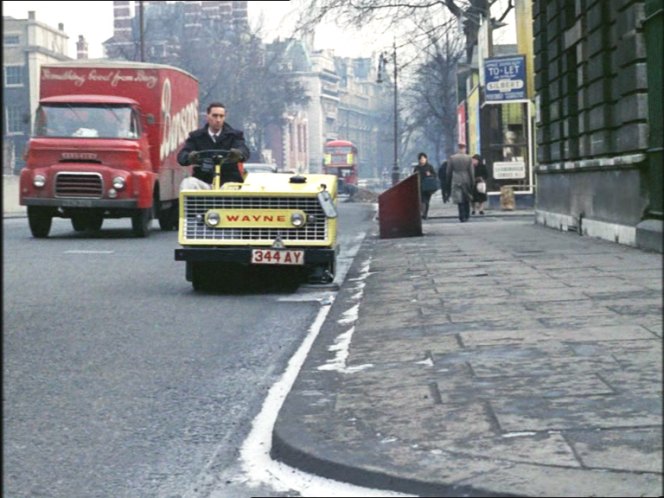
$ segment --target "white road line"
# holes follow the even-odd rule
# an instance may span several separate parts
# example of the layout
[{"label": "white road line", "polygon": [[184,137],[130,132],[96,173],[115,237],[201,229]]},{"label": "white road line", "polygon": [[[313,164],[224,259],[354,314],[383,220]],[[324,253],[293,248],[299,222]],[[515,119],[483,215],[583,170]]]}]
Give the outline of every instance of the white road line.
[{"label": "white road line", "polygon": [[115,252],[116,251],[108,250],[67,250],[69,251],[64,251],[64,254],[111,254]]}]

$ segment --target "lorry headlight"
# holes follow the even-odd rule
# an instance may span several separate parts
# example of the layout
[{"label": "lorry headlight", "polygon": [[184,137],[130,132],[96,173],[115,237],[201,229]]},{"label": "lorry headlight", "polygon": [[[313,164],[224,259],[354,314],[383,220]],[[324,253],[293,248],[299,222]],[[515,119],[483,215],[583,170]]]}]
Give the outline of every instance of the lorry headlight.
[{"label": "lorry headlight", "polygon": [[303,226],[305,222],[305,220],[304,216],[300,213],[293,213],[291,216],[291,223],[294,227],[298,228]]},{"label": "lorry headlight", "polygon": [[38,174],[34,176],[33,181],[33,185],[38,188],[41,188],[45,186],[46,182],[46,178],[44,175]]},{"label": "lorry headlight", "polygon": [[126,183],[125,179],[120,176],[118,176],[113,178],[112,183],[113,187],[117,190],[121,190],[125,187]]},{"label": "lorry headlight", "polygon": [[206,222],[209,226],[213,226],[214,227],[219,225],[220,221],[220,215],[216,212],[211,211],[213,212],[209,212],[206,216]]}]

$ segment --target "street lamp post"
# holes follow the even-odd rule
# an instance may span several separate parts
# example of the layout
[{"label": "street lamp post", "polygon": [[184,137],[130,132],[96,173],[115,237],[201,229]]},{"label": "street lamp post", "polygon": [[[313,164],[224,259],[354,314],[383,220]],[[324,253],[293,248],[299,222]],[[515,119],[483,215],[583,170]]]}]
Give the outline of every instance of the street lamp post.
[{"label": "street lamp post", "polygon": [[142,0],[139,3],[139,25],[140,47],[140,61],[145,63],[145,54],[144,45],[145,47],[144,38],[144,6]]},{"label": "street lamp post", "polygon": [[[396,39],[393,45],[393,53],[392,57],[394,86],[394,125],[394,159],[392,171],[392,186],[396,185],[400,179],[400,171],[398,165],[398,85],[397,81],[398,71],[396,45]],[[382,75],[385,70],[385,66],[389,59],[384,53],[381,53],[380,58],[378,76],[378,82],[382,83]]]}]

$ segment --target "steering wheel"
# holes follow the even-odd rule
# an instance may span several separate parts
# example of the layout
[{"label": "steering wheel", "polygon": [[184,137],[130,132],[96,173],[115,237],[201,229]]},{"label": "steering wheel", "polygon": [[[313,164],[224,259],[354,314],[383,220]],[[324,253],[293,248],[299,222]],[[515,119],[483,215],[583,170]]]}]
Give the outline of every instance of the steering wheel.
[{"label": "steering wheel", "polygon": [[226,157],[230,152],[229,150],[221,149],[205,149],[207,150],[196,151],[198,155],[192,163],[200,165],[204,160],[211,160],[215,164],[220,164]]}]

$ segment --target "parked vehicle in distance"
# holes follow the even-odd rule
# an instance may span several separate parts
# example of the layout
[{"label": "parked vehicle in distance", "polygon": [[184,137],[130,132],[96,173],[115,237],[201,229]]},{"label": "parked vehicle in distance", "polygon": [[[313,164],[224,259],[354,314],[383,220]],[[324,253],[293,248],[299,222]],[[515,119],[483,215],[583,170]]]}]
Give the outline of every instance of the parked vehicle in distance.
[{"label": "parked vehicle in distance", "polygon": [[244,171],[248,173],[277,173],[278,169],[276,164],[264,163],[254,163],[248,162],[244,164]]},{"label": "parked vehicle in distance", "polygon": [[182,178],[190,173],[190,168],[183,168],[176,162],[176,155],[190,131],[198,127],[198,82],[193,76],[178,68],[159,64],[102,60],[75,60],[41,65],[40,100],[36,113],[34,131],[26,150],[26,165],[20,175],[20,204],[27,206],[29,225],[33,236],[39,238],[48,237],[53,217],[69,218],[75,231],[98,231],[105,218],[130,217],[133,235],[141,237],[148,235],[152,217],[158,218],[161,230],[172,230],[177,227],[179,186]]},{"label": "parked vehicle in distance", "polygon": [[323,161],[325,173],[337,176],[338,180],[338,189],[340,193],[348,194],[352,194],[357,191],[358,183],[358,149],[352,142],[345,140],[334,140],[327,142],[324,146],[324,157]]}]

